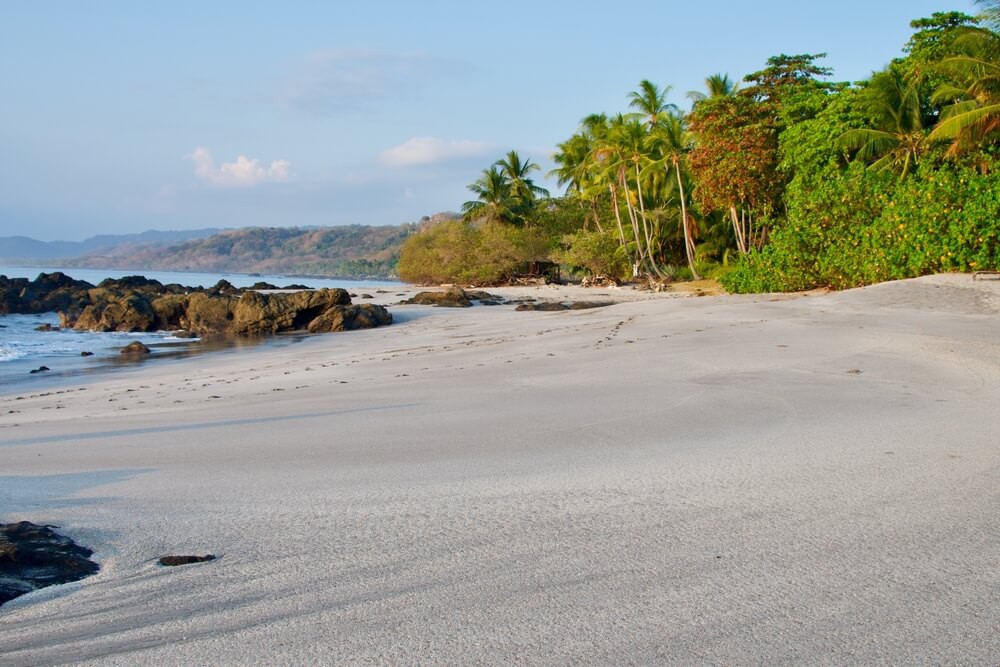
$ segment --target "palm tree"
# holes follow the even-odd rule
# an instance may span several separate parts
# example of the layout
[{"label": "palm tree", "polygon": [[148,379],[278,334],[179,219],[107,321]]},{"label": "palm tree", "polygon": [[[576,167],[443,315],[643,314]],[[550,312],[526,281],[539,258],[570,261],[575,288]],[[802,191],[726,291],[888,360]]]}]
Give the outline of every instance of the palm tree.
[{"label": "palm tree", "polygon": [[513,195],[511,184],[504,173],[494,165],[487,169],[483,170],[481,178],[467,188],[476,195],[477,199],[465,202],[461,207],[467,221],[480,219],[490,222],[498,221],[503,222],[514,222],[517,218],[515,211],[517,201]]},{"label": "palm tree", "polygon": [[984,7],[982,17],[985,23],[994,31],[1000,31],[1000,0],[975,0],[975,4]]},{"label": "palm tree", "polygon": [[[934,93],[935,102],[955,102],[944,109],[941,120],[931,133],[930,139],[950,140],[949,154],[957,155],[980,146],[1000,136],[1000,35],[989,30],[969,29],[960,45],[966,53],[942,60],[940,67],[954,80]],[[994,11],[1000,18],[1000,1],[994,0],[992,3],[982,2],[987,8],[987,12]]]},{"label": "palm tree", "polygon": [[540,170],[539,166],[528,159],[523,161],[515,150],[510,150],[507,155],[496,162],[494,166],[499,167],[509,183],[513,197],[523,206],[526,212],[532,208],[537,197],[548,197],[549,193],[546,189],[535,185],[533,181],[529,176],[531,172]]},{"label": "palm tree", "polygon": [[694,280],[700,279],[694,263],[693,222],[687,210],[687,200],[684,185],[683,162],[686,152],[690,149],[692,142],[685,128],[683,118],[679,113],[668,114],[664,122],[659,123],[649,138],[650,144],[658,158],[653,160],[649,166],[663,168],[668,176],[672,173],[676,179],[678,200],[680,209],[686,259]]},{"label": "palm tree", "polygon": [[[578,199],[584,210],[589,203],[591,215],[599,231],[603,231],[597,211],[597,201],[601,190],[594,187],[594,146],[593,135],[584,130],[573,135],[566,141],[557,145],[557,151],[551,156],[557,167],[549,172],[549,176],[556,178],[559,185],[566,187],[566,196]],[[588,220],[585,214],[585,226]]]},{"label": "palm tree", "polygon": [[710,98],[725,97],[734,95],[739,89],[739,84],[730,79],[728,74],[717,73],[710,76],[705,79],[706,93],[698,91],[691,91],[687,93],[687,97],[695,104]]},{"label": "palm tree", "polygon": [[926,136],[923,124],[918,81],[908,81],[899,70],[891,68],[873,76],[861,94],[861,103],[876,120],[877,128],[851,129],[839,137],[838,143],[843,148],[856,151],[855,158],[871,163],[870,168],[877,170],[891,170],[899,173],[902,180],[916,164],[925,146]]},{"label": "palm tree", "polygon": [[665,112],[678,110],[675,105],[666,102],[666,98],[672,88],[668,85],[661,89],[655,84],[645,79],[639,82],[639,89],[630,93],[628,97],[630,107],[638,110],[638,114],[647,119],[648,127],[654,127]]}]

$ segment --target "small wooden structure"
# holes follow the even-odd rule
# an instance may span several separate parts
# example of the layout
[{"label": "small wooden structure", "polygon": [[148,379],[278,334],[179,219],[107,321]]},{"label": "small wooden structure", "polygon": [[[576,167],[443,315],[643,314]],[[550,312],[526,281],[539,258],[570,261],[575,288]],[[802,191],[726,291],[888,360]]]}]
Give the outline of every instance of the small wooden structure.
[{"label": "small wooden structure", "polygon": [[543,281],[547,283],[561,283],[560,268],[557,263],[546,260],[533,260],[520,265],[514,277],[515,279],[529,279],[533,281]]}]

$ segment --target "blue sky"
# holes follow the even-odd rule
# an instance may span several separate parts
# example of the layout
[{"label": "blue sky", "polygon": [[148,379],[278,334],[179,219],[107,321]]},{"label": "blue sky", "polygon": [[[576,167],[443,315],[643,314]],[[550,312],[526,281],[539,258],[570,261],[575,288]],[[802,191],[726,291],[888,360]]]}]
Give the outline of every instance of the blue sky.
[{"label": "blue sky", "polygon": [[0,236],[23,234],[46,240],[78,240],[95,234],[212,227],[366,224],[397,224],[460,206],[480,171],[511,148],[550,169],[549,155],[587,113],[625,111],[627,94],[643,77],[674,88],[669,100],[684,105],[686,91],[700,89],[705,76],[722,71],[739,80],[777,53],[826,53],[837,80],[859,80],[897,56],[910,34],[909,20],[949,9],[974,13],[971,0],[843,0],[833,3],[775,0],[699,3],[644,0],[629,2],[387,2],[78,2],[37,0],[0,5]]}]

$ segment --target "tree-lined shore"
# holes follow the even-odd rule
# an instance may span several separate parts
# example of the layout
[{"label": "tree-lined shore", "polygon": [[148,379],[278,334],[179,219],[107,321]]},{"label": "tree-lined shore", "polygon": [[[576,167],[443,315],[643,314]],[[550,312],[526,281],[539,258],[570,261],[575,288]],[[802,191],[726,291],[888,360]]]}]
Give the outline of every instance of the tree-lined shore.
[{"label": "tree-lined shore", "polygon": [[553,175],[565,189],[564,196],[552,197],[532,180],[539,166],[512,151],[487,168],[469,188],[475,197],[463,205],[464,218],[429,226],[405,241],[400,261],[400,277],[415,282],[501,283],[539,260],[559,263],[571,274],[602,274],[616,280],[671,280],[714,276],[734,292],[797,290],[820,286],[844,288],[944,271],[991,270],[1000,267],[1000,179],[996,178],[1000,129],[1000,1],[980,0],[981,16],[946,11],[912,21],[913,34],[896,59],[861,83],[837,82],[820,54],[778,55],[738,82],[722,73],[707,77],[704,90],[686,93],[691,106],[686,112],[671,101],[672,89],[644,79],[627,97],[626,111],[586,115],[575,132],[557,147]]}]

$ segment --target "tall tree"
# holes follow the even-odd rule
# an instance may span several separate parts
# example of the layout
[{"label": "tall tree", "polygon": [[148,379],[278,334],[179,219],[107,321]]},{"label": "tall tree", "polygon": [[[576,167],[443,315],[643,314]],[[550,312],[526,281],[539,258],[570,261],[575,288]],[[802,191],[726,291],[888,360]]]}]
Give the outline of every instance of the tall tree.
[{"label": "tall tree", "polygon": [[469,190],[475,194],[477,198],[466,202],[461,207],[467,220],[483,220],[487,222],[504,222],[511,223],[517,220],[517,201],[513,194],[511,185],[505,174],[494,165],[483,171],[480,179],[468,186]]},{"label": "tall tree", "polygon": [[663,115],[669,111],[676,111],[677,107],[671,103],[667,103],[666,99],[672,87],[668,85],[661,89],[655,84],[645,79],[639,82],[639,89],[630,93],[628,97],[630,108],[636,109],[638,114],[644,118],[649,127],[654,127]]},{"label": "tall tree", "polygon": [[1000,31],[1000,0],[975,0],[976,4],[983,8],[982,17],[991,30],[996,31]]},{"label": "tall tree", "polygon": [[848,130],[838,140],[839,145],[848,150],[856,151],[855,158],[870,163],[873,169],[894,171],[904,178],[917,163],[923,150],[926,138],[922,118],[919,83],[914,79],[907,80],[897,68],[890,68],[874,75],[859,96],[860,103],[875,118],[876,127]]},{"label": "tall tree", "polygon": [[950,141],[949,154],[958,155],[1000,140],[1000,34],[986,29],[968,29],[958,45],[965,53],[942,60],[940,67],[951,77],[951,82],[940,87],[934,97],[938,102],[951,101],[955,102],[944,109],[940,121],[931,133],[930,138]]},{"label": "tall tree", "polygon": [[709,76],[705,80],[706,92],[696,91],[689,91],[686,96],[695,104],[707,99],[732,96],[739,91],[739,84],[730,79],[728,74],[717,73]]},{"label": "tall tree", "polygon": [[685,186],[685,173],[686,155],[690,150],[692,141],[685,127],[683,117],[679,114],[670,114],[656,126],[649,136],[649,142],[653,156],[649,168],[663,169],[668,177],[672,175],[676,184],[677,199],[680,210],[680,224],[684,242],[685,256],[694,280],[701,279],[695,266],[694,225],[687,206],[687,190]]},{"label": "tall tree", "polygon": [[540,197],[548,197],[549,193],[546,189],[536,185],[529,175],[533,172],[539,171],[540,167],[529,159],[522,160],[515,150],[511,150],[502,158],[496,162],[495,166],[500,168],[510,185],[512,195],[517,199],[521,207],[528,211],[532,208],[536,199]]},{"label": "tall tree", "polygon": [[695,196],[704,214],[719,210],[729,212],[739,252],[745,253],[764,244],[767,232],[765,221],[778,204],[784,181],[778,171],[778,133],[775,120],[768,107],[745,95],[728,98],[716,98],[697,105],[690,115],[690,129],[696,136],[695,146],[688,161],[698,183]]},{"label": "tall tree", "polygon": [[818,54],[780,55],[769,58],[764,69],[747,75],[744,80],[748,85],[739,91],[740,95],[749,97],[768,108],[773,115],[779,131],[790,125],[813,117],[823,106],[823,94],[835,89],[835,85],[820,79],[832,76],[832,69],[817,64],[817,60],[826,57],[825,53]]}]

